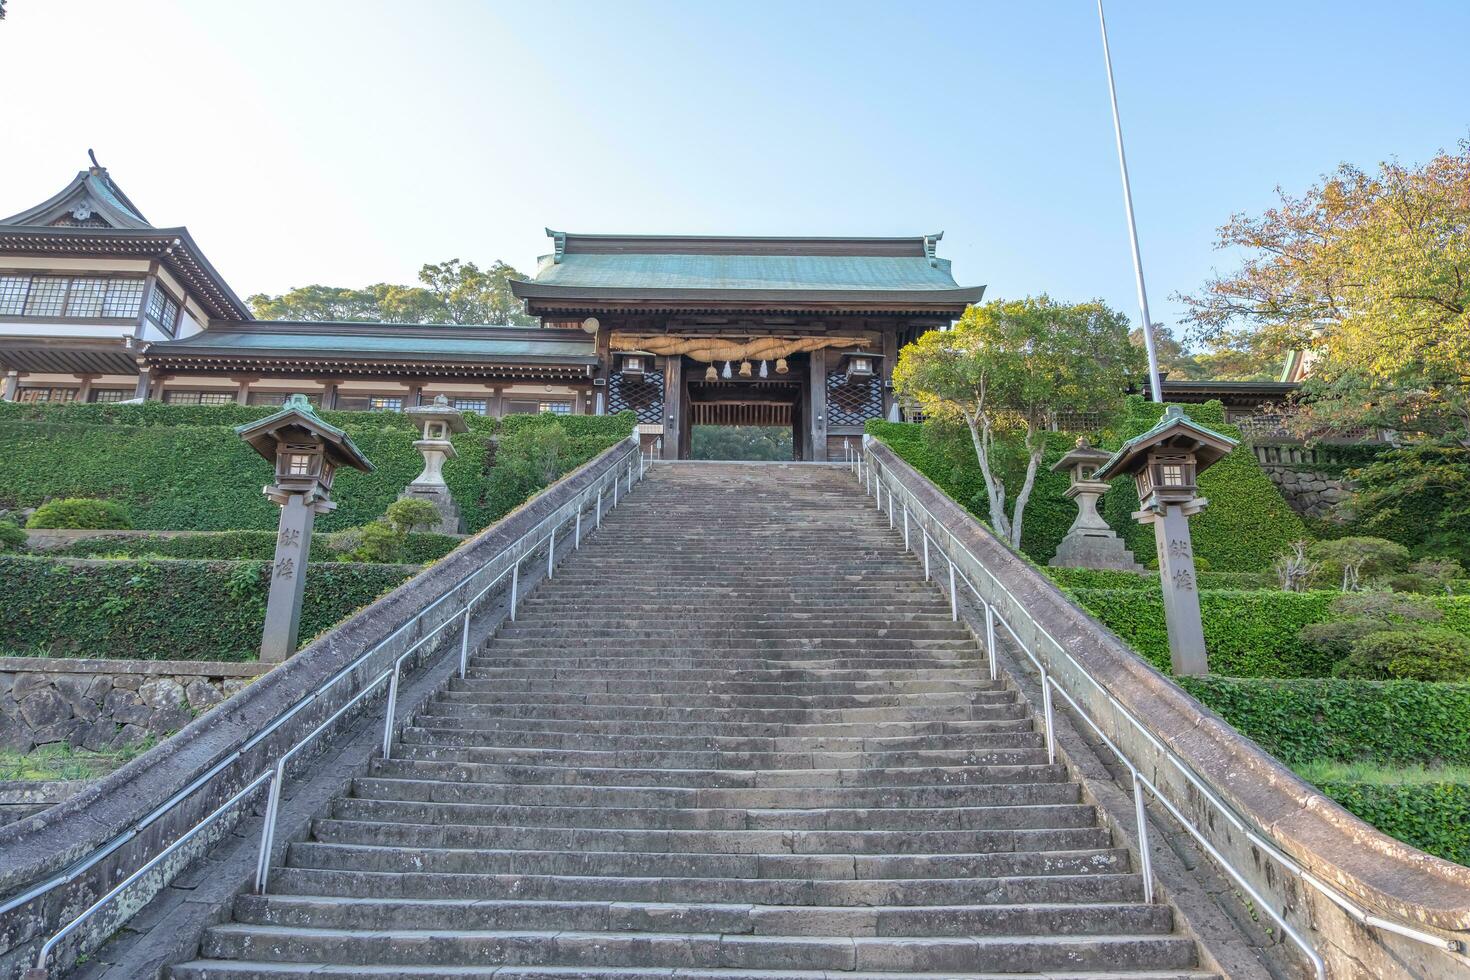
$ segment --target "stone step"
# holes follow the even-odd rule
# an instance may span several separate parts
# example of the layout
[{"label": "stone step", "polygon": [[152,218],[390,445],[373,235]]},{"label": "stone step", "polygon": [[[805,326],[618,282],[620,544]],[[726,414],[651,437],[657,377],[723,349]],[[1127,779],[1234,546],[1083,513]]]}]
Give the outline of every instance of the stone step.
[{"label": "stone step", "polygon": [[745,879],[694,877],[641,877],[472,873],[448,874],[419,871],[399,872],[286,867],[273,870],[270,887],[273,894],[332,896],[374,896],[382,898],[443,898],[711,903],[748,903],[783,906],[844,906],[994,904],[1141,902],[1143,882],[1137,874],[1106,872],[1078,875],[1070,874],[963,878],[811,880],[792,878]]},{"label": "stone step", "polygon": [[635,933],[538,930],[409,930],[359,931],[229,923],[209,928],[200,947],[205,957],[278,961],[327,961],[352,964],[503,965],[718,967],[731,969],[886,970],[928,972],[951,970],[1049,970],[1061,968],[1192,968],[1198,961],[1193,943],[1180,936],[943,937],[854,937],[722,935],[717,933]]},{"label": "stone step", "polygon": [[484,784],[512,782],[527,785],[602,786],[662,786],[686,788],[797,788],[942,786],[946,787],[1059,781],[1067,778],[1064,768],[1044,762],[963,766],[887,768],[800,768],[765,770],[604,767],[483,763],[474,761],[445,760],[433,747],[407,746],[390,761],[374,760],[369,772],[385,778],[432,779],[449,782]]},{"label": "stone step", "polygon": [[975,720],[929,718],[903,721],[795,723],[776,722],[657,721],[618,719],[585,719],[514,717],[488,717],[482,712],[439,711],[433,703],[414,715],[414,724],[425,727],[473,731],[534,731],[582,734],[669,735],[688,737],[822,737],[866,738],[911,737],[924,735],[1035,731],[1035,721],[1018,705],[1009,706],[1007,713],[1012,716]]},{"label": "stone step", "polygon": [[1016,693],[1006,690],[961,690],[854,693],[829,693],[699,692],[699,688],[667,691],[655,682],[635,683],[619,686],[628,689],[609,691],[496,690],[493,684],[478,685],[455,681],[435,697],[439,703],[493,705],[562,705],[598,707],[678,707],[719,712],[775,709],[808,711],[856,708],[937,707],[960,705],[1002,705],[1016,702]]},{"label": "stone step", "polygon": [[402,730],[402,742],[451,746],[498,748],[515,752],[531,749],[547,749],[556,751],[617,753],[622,751],[690,753],[693,758],[716,753],[720,756],[745,754],[754,758],[809,755],[815,753],[892,753],[906,762],[946,760],[994,750],[1038,748],[1044,744],[1044,734],[1034,731],[1028,718],[994,725],[1012,730],[978,731],[952,735],[934,734],[880,738],[840,737],[836,736],[746,737],[694,736],[584,732],[520,731],[510,729],[430,728],[414,726]]},{"label": "stone step", "polygon": [[707,933],[734,935],[964,936],[977,934],[1032,935],[1167,934],[1173,930],[1173,916],[1168,906],[1128,903],[842,907],[791,907],[736,904],[688,904],[630,902],[490,900],[482,903],[460,899],[400,899],[241,895],[233,905],[236,922],[260,925],[376,931],[396,929],[564,929],[581,931]]},{"label": "stone step", "polygon": [[620,806],[573,806],[439,802],[408,799],[342,797],[332,803],[331,815],[335,819],[428,825],[446,823],[485,826],[530,826],[567,828],[696,829],[860,832],[865,831],[901,831],[915,834],[934,831],[987,831],[1009,829],[1068,829],[1096,826],[1097,816],[1094,807],[1078,800],[1030,805],[1009,803],[991,806],[897,807],[846,807],[787,809],[687,807],[683,808]]},{"label": "stone step", "polygon": [[762,809],[826,808],[841,807],[870,808],[898,805],[917,807],[1025,805],[1080,802],[1080,786],[1064,780],[1065,774],[1057,767],[1058,781],[952,786],[862,787],[662,787],[652,786],[528,785],[512,783],[463,783],[438,780],[363,776],[353,780],[353,794],[361,798],[559,806],[672,807]]},{"label": "stone step", "polygon": [[1001,720],[1022,717],[1028,712],[1024,706],[1015,702],[992,704],[938,703],[883,707],[814,708],[714,708],[609,704],[479,703],[450,696],[437,696],[424,714],[476,718],[577,720],[630,722],[639,721],[683,722],[705,726],[712,730],[727,730],[732,726],[768,723],[795,725],[844,724],[945,720]]},{"label": "stone step", "polygon": [[693,678],[687,679],[670,671],[660,678],[654,671],[642,671],[643,676],[629,676],[623,672],[583,672],[582,676],[540,676],[537,671],[523,670],[522,676],[486,675],[482,670],[467,673],[466,679],[452,678],[447,690],[454,692],[508,693],[513,692],[543,692],[567,695],[584,694],[657,694],[661,696],[702,695],[776,696],[800,698],[816,696],[879,696],[954,693],[1004,692],[1002,682],[981,678],[952,677],[941,679],[796,679],[776,680]]},{"label": "stone step", "polygon": [[901,770],[924,768],[1006,765],[1039,765],[1046,762],[1046,753],[1040,745],[1014,746],[967,750],[915,750],[884,752],[861,752],[814,751],[798,752],[682,751],[637,746],[611,751],[525,747],[459,745],[429,737],[409,737],[406,732],[402,740],[403,751],[394,753],[395,758],[505,765],[529,765],[611,769],[669,768],[686,770],[809,771],[861,770],[866,771]]},{"label": "stone step", "polygon": [[319,843],[455,849],[620,851],[684,853],[756,854],[786,851],[795,854],[878,854],[935,853],[958,854],[1033,851],[1104,849],[1112,844],[1110,832],[1099,826],[1072,828],[966,831],[927,831],[662,830],[618,828],[554,828],[507,825],[435,824],[341,820],[328,818],[315,821],[312,840]]},{"label": "stone step", "polygon": [[365,980],[508,980],[1046,980],[1222,980],[1217,973],[1192,970],[1105,972],[1048,971],[1041,973],[982,973],[949,971],[935,974],[852,971],[799,970],[753,971],[745,969],[593,967],[579,966],[419,966],[397,965],[381,969],[363,965],[241,961],[196,960],[171,967],[169,975],[177,980],[310,980],[322,977],[350,977]]}]

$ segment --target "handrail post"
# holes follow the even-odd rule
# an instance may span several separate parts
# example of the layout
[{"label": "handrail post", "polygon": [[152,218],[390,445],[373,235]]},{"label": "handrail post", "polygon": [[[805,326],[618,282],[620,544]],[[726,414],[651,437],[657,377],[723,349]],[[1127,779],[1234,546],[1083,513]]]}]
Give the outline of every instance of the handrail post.
[{"label": "handrail post", "polygon": [[613,494],[611,504],[609,509],[616,508],[618,503],[619,491],[619,481],[615,470],[613,474],[612,486]]},{"label": "handrail post", "polygon": [[949,589],[950,595],[952,620],[957,622],[959,618],[958,607],[958,599],[956,585],[956,575],[954,561],[946,556],[948,561],[949,571]]},{"label": "handrail post", "polygon": [[1136,768],[1129,766],[1133,785],[1134,806],[1137,829],[1137,834],[1145,903],[1152,904],[1154,900],[1151,857],[1149,843],[1143,785]]},{"label": "handrail post", "polygon": [[509,615],[510,621],[515,622],[518,597],[518,582],[520,558],[518,556],[513,565],[510,592]]},{"label": "handrail post", "polygon": [[904,546],[905,553],[911,551],[910,543],[909,522],[909,511],[906,501],[903,507],[903,524]]},{"label": "handrail post", "polygon": [[462,627],[460,658],[460,678],[465,679],[467,671],[468,649],[469,642],[471,609],[468,601],[464,611],[464,621]]},{"label": "handrail post", "polygon": [[893,498],[893,489],[890,485],[888,496],[888,520],[889,528],[893,529],[895,525],[894,503]]},{"label": "handrail post", "polygon": [[547,579],[551,579],[554,575],[554,555],[555,537],[557,528],[554,524],[548,536],[547,574],[546,575]]},{"label": "handrail post", "polygon": [[580,543],[582,520],[582,513],[581,502],[579,501],[575,519],[574,538],[574,550],[580,550]]},{"label": "handrail post", "polygon": [[599,485],[596,496],[594,519],[594,529],[600,529],[600,523],[602,511],[602,506],[603,488]]},{"label": "handrail post", "polygon": [[400,662],[396,660],[390,682],[382,743],[382,759],[391,760],[391,741],[392,729],[396,707],[400,669]]},{"label": "handrail post", "polygon": [[926,582],[931,581],[929,542],[927,531],[921,526],[921,536],[923,540],[924,577]]},{"label": "handrail post", "polygon": [[256,895],[264,894],[268,881],[276,820],[280,802],[281,786],[284,776],[285,757],[277,762],[271,782],[263,821],[261,842],[258,856],[255,886]]},{"label": "handrail post", "polygon": [[991,680],[996,680],[998,676],[998,652],[996,646],[995,615],[994,607],[989,601],[984,602],[985,609],[986,631],[986,646],[989,659],[989,667]]},{"label": "handrail post", "polygon": [[1048,764],[1056,764],[1056,753],[1054,723],[1054,713],[1050,674],[1043,668],[1041,672],[1044,721]]}]

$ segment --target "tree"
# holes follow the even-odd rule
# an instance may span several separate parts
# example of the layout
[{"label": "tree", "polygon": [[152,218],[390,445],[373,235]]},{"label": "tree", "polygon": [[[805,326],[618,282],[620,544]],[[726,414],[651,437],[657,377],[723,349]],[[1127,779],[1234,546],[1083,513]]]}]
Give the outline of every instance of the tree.
[{"label": "tree", "polygon": [[1251,348],[1279,355],[1301,348],[1313,354],[1311,374],[1297,400],[1296,425],[1307,434],[1368,425],[1470,439],[1470,186],[1470,141],[1463,141],[1455,153],[1442,152],[1420,168],[1389,161],[1370,174],[1345,163],[1298,199],[1277,191],[1281,202],[1258,217],[1235,215],[1220,230],[1219,247],[1246,249],[1247,257],[1235,272],[1209,280],[1199,295],[1182,297],[1198,336],[1235,348]]},{"label": "tree", "polygon": [[[1025,510],[1046,445],[1046,434],[1061,416],[1073,413],[1111,413],[1121,406],[1126,388],[1145,370],[1141,351],[1128,341],[1128,318],[1098,301],[1079,304],[1058,303],[1044,296],[1016,301],[998,301],[969,309],[951,330],[929,332],[902,350],[893,377],[898,394],[916,400],[928,417],[964,420],[983,476],[992,529],[1018,549]],[[997,463],[998,437],[1004,432],[1023,432],[1024,474],[1009,517],[1006,512],[1007,490]]]},{"label": "tree", "polygon": [[[1153,330],[1156,355],[1160,370],[1178,379],[1193,380],[1204,378],[1208,376],[1201,367],[1194,356],[1187,352],[1170,328],[1161,323],[1154,325]],[[1130,343],[1141,350],[1146,350],[1143,329],[1139,327],[1130,331],[1128,337]]]},{"label": "tree", "polygon": [[525,278],[511,266],[498,260],[484,271],[474,264],[452,259],[446,262],[421,266],[418,286],[380,283],[360,289],[319,285],[297,287],[277,296],[256,293],[247,299],[256,318],[276,320],[482,324],[486,325],[533,324],[535,319],[527,315],[509,287],[512,281]]}]

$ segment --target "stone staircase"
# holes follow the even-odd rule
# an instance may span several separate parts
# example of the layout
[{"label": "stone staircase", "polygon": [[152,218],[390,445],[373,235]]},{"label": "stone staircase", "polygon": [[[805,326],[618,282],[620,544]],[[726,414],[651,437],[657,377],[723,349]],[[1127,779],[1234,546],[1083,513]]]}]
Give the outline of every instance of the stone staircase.
[{"label": "stone staircase", "polygon": [[240,896],[231,920],[207,930],[197,959],[170,968],[175,979],[315,976],[619,980],[650,978],[1105,977],[1203,979],[1197,943],[1177,930],[1170,906],[1143,904],[1141,879],[1063,767],[1050,765],[1032,717],[1005,684],[991,681],[981,650],[845,470],[818,466],[661,464],[472,659],[466,680],[453,679],[407,727],[391,761],[374,763],[275,871],[268,896]]}]

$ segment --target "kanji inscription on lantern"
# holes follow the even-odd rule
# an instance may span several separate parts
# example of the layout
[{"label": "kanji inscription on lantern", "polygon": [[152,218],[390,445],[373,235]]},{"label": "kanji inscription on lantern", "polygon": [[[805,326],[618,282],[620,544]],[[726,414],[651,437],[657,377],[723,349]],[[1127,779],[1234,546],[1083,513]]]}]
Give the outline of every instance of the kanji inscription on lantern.
[{"label": "kanji inscription on lantern", "polygon": [[280,530],[277,542],[278,546],[283,547],[294,547],[299,546],[301,534],[300,529],[294,528],[289,528]]},{"label": "kanji inscription on lantern", "polygon": [[294,560],[290,557],[281,557],[275,564],[275,577],[280,578],[289,579],[293,577],[295,573],[295,565]]}]

